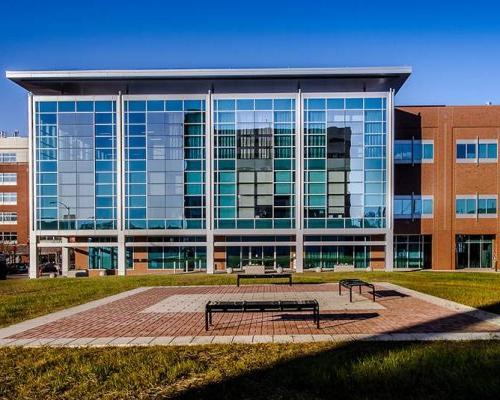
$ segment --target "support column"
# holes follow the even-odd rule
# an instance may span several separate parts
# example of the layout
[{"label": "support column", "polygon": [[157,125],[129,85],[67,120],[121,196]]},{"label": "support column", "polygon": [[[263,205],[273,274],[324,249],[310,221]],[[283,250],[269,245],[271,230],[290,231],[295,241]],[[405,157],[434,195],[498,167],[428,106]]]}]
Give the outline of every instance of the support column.
[{"label": "support column", "polygon": [[393,89],[391,89],[387,97],[387,129],[386,152],[386,172],[387,176],[386,195],[386,224],[387,228],[385,236],[385,258],[384,262],[386,271],[393,271],[394,248],[393,247],[394,226],[393,207],[394,185],[394,158],[393,154],[394,142],[394,97],[395,93]]},{"label": "support column", "polygon": [[[61,268],[62,276],[68,276],[69,266],[69,248],[64,246],[61,249]],[[61,240],[63,244],[69,243],[68,242],[68,238],[66,237],[62,237]]]},{"label": "support column", "polygon": [[295,264],[297,273],[302,273],[303,271],[304,248],[303,243],[303,232],[301,231],[297,231],[296,238],[296,259]]},{"label": "support column", "polygon": [[28,163],[29,161],[28,178],[29,182],[28,187],[29,211],[29,279],[37,279],[39,275],[38,264],[38,254],[37,243],[38,239],[35,233],[36,219],[35,221],[36,213],[36,194],[35,187],[36,165],[35,158],[36,150],[36,142],[34,139],[34,102],[33,95],[30,93],[28,97]]},{"label": "support column", "polygon": [[393,232],[391,231],[386,234],[385,256],[385,270],[388,271],[393,271],[394,252],[393,237]]},{"label": "support column", "polygon": [[207,268],[206,272],[209,274],[214,274],[215,269],[214,266],[214,238],[213,231],[207,231],[206,240],[207,240],[207,244],[206,261]]},{"label": "support column", "polygon": [[304,168],[304,146],[303,117],[303,98],[301,89],[299,87],[296,96],[296,102],[295,115],[296,124],[295,128],[296,132],[295,139],[296,150],[295,175],[295,203],[296,249],[295,269],[297,273],[303,273],[303,268],[304,251],[303,246],[303,222],[304,214],[303,212],[304,198],[303,194],[304,190],[303,174]]},{"label": "support column", "polygon": [[206,126],[205,133],[206,141],[205,164],[205,200],[206,240],[207,244],[206,253],[206,270],[207,274],[214,274],[215,270],[214,261],[214,235],[213,231],[214,227],[214,190],[213,165],[215,146],[213,126],[212,95],[212,91],[209,89],[206,99]]},{"label": "support column", "polygon": [[29,278],[31,279],[35,279],[39,277],[38,262],[38,257],[37,238],[34,234],[30,234],[29,255]]},{"label": "support column", "polygon": [[125,276],[126,274],[126,260],[125,253],[126,255],[125,246],[125,238],[124,234],[120,232],[118,235],[117,240],[118,245],[117,248],[117,259],[118,267],[117,271],[119,276]]}]

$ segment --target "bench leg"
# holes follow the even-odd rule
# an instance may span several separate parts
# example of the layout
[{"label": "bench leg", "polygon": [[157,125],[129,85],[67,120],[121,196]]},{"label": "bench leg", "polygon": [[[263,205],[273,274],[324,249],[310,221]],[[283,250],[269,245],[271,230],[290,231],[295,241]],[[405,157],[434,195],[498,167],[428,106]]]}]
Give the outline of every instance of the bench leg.
[{"label": "bench leg", "polygon": [[376,301],[375,296],[375,287],[372,285],[371,289],[372,287],[373,301],[374,302]]},{"label": "bench leg", "polygon": [[361,294],[362,293],[361,286],[359,286],[359,294]]},{"label": "bench leg", "polygon": [[240,285],[240,279],[238,275],[237,280],[237,287],[241,286]]},{"label": "bench leg", "polygon": [[209,329],[209,319],[208,310],[205,310],[205,331],[208,331]]},{"label": "bench leg", "polygon": [[289,286],[292,286],[292,277],[290,274],[289,281]]},{"label": "bench leg", "polygon": [[341,289],[342,287],[340,283],[338,284],[339,288],[339,297],[341,294]]},{"label": "bench leg", "polygon": [[317,329],[320,329],[320,318],[319,309],[320,308],[316,309],[316,321]]},{"label": "bench leg", "polygon": [[212,313],[210,310],[209,315],[209,324],[212,325]]},{"label": "bench leg", "polygon": [[352,287],[349,288],[350,297],[350,301],[352,304]]}]

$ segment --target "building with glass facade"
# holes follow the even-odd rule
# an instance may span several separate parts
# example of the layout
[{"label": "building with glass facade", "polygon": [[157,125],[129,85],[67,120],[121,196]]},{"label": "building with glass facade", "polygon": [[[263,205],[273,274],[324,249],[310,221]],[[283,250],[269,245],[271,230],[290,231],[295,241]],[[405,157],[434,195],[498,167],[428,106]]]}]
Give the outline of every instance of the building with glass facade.
[{"label": "building with glass facade", "polygon": [[[381,68],[328,68],[294,69],[84,71],[8,72],[6,76],[29,91],[30,135],[30,275],[36,278],[38,257],[44,247],[61,247],[64,275],[70,269],[88,269],[92,274],[104,270],[126,275],[204,270],[210,273],[255,264],[301,272],[308,269],[362,268],[366,269],[423,268],[445,260],[438,248],[442,228],[426,229],[437,215],[437,190],[424,189],[415,174],[428,172],[440,158],[436,151],[437,135],[414,124],[417,117],[412,109],[394,109],[394,97],[412,71],[407,67]],[[464,134],[457,146],[457,163],[465,167],[497,160],[496,137],[470,138]],[[477,216],[478,222],[496,213],[496,190],[456,193],[457,219]],[[455,259],[469,262],[476,247],[486,248],[493,233],[487,231],[479,239],[461,231],[456,245],[463,249]],[[395,114],[402,131],[395,131]]]}]

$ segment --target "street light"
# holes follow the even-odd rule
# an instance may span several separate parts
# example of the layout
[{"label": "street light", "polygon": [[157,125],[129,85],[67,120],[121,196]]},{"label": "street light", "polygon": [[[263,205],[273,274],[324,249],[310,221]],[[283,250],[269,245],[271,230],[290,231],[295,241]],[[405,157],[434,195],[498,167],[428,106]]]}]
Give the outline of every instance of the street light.
[{"label": "street light", "polygon": [[[66,210],[66,220],[69,224],[71,213],[71,207],[70,207],[66,204],[64,202],[58,201],[57,202],[53,201],[48,204],[59,204],[63,206]],[[74,221],[74,218],[73,219]]]},{"label": "street light", "polygon": [[71,209],[68,205],[60,201],[54,202],[56,201],[53,201],[48,204],[59,204],[66,208],[67,212],[67,220],[69,220],[70,213]]}]

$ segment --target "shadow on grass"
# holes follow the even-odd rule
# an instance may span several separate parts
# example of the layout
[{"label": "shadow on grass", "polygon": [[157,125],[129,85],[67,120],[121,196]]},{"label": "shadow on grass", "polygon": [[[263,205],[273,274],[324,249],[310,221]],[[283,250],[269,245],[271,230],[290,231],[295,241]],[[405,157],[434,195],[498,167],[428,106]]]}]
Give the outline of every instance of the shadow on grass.
[{"label": "shadow on grass", "polygon": [[[485,305],[478,307],[478,309],[492,313],[499,314],[500,314],[500,302],[498,303],[494,303],[489,305]],[[500,298],[500,294],[499,292],[499,296]]]},{"label": "shadow on grass", "polygon": [[[222,379],[216,382],[188,388],[167,398],[182,399],[344,399],[449,399],[496,399],[500,398],[500,343],[496,341],[454,342],[435,341],[417,342],[413,341],[389,342],[376,341],[382,336],[374,335],[367,340],[336,343],[326,343],[316,352],[287,357],[285,353],[278,363],[261,367],[257,364],[246,373]],[[452,315],[389,333],[422,332],[442,332],[441,328],[447,327],[449,331],[474,330],[473,325],[479,322],[472,311]],[[264,344],[261,351],[266,351]]]}]

